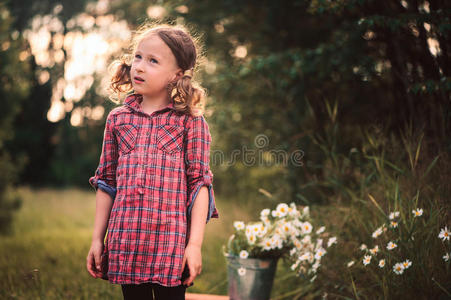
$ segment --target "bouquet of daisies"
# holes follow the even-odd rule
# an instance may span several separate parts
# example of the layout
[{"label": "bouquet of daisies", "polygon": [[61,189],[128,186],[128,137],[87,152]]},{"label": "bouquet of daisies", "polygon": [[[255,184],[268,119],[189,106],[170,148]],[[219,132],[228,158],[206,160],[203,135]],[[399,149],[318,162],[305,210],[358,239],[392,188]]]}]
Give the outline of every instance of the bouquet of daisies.
[{"label": "bouquet of daisies", "polygon": [[235,221],[233,225],[235,230],[224,249],[224,255],[238,256],[243,259],[250,258],[276,258],[285,257],[292,263],[291,269],[299,275],[310,275],[313,281],[316,277],[315,275],[320,265],[322,257],[327,253],[327,249],[337,242],[337,237],[329,237],[326,243],[325,238],[329,236],[324,226],[315,230],[311,222],[309,210],[308,206],[298,209],[294,202],[289,205],[285,203],[279,203],[273,211],[268,208],[264,209],[260,212],[260,221],[245,223],[241,221]]}]

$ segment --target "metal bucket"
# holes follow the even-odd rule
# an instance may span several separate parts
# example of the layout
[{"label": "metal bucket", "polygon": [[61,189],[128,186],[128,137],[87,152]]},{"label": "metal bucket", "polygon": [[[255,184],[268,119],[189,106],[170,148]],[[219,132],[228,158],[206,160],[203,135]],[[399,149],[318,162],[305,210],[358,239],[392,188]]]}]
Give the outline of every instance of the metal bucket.
[{"label": "metal bucket", "polygon": [[277,258],[273,259],[264,259],[250,258],[242,259],[235,256],[228,255],[226,256],[228,263],[228,293],[231,300],[265,300],[270,299],[270,296],[278,260]]}]

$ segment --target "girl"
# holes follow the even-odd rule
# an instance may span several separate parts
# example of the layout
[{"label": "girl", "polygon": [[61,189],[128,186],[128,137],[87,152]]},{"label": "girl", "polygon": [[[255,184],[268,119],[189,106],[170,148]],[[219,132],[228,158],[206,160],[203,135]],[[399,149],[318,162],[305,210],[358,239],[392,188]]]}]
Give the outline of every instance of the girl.
[{"label": "girl", "polygon": [[[124,299],[185,299],[185,290],[201,272],[202,261],[201,248],[205,225],[210,219],[219,217],[215,204],[212,182],[213,175],[209,167],[209,155],[211,139],[208,125],[202,114],[204,103],[204,90],[193,82],[193,73],[198,57],[198,51],[195,41],[183,27],[168,25],[155,26],[144,24],[134,33],[131,60],[124,57],[118,66],[111,82],[112,92],[128,92],[123,105],[112,110],[107,117],[99,165],[93,177],[89,178],[89,182],[96,190],[96,213],[92,244],[87,257],[87,269],[94,278],[100,277],[112,283],[121,284]],[[108,232],[104,246],[105,231],[108,227]]]}]

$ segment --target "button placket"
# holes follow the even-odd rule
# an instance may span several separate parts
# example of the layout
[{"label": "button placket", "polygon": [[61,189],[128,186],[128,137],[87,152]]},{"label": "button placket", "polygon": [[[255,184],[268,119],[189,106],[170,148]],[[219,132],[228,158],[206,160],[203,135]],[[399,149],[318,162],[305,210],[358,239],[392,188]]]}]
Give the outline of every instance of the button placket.
[{"label": "button placket", "polygon": [[[142,152],[140,151],[139,150],[137,154],[138,156],[138,167],[137,185],[137,190],[138,194],[143,194],[144,192],[144,178],[145,174],[143,166],[144,164],[144,156]],[[138,141],[139,141],[143,138],[141,137],[142,133],[142,130],[140,130],[140,133],[138,137]]]},{"label": "button placket", "polygon": [[[147,173],[149,153],[148,155],[150,140],[152,123],[153,122],[149,121],[149,129],[144,133],[143,134],[143,139],[144,143],[143,147],[144,147],[140,156],[140,165],[139,163],[140,168],[139,185],[138,191],[139,195],[144,193],[145,186],[149,180]],[[149,115],[147,114],[145,118],[146,120],[151,119],[153,114]]]}]

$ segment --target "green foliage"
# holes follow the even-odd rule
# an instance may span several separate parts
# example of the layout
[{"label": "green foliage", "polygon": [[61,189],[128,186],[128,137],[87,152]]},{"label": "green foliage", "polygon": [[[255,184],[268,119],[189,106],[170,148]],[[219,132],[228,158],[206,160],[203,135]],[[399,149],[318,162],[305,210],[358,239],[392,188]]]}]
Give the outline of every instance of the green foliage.
[{"label": "green foliage", "polygon": [[14,129],[13,124],[15,116],[20,112],[21,105],[28,95],[29,87],[29,77],[27,76],[29,69],[28,63],[19,60],[19,53],[24,50],[24,43],[21,37],[11,32],[13,19],[8,9],[4,3],[0,3],[0,45],[3,51],[0,52],[0,75],[1,73],[0,95],[2,106],[0,113],[0,213],[0,233],[6,233],[10,231],[10,225],[13,213],[20,205],[20,199],[13,190],[13,184],[16,183],[18,174],[23,167],[24,162],[24,158],[11,159],[11,155],[5,145],[6,142],[14,137]]},{"label": "green foliage", "polygon": [[[337,138],[345,135],[336,117],[340,111],[336,106],[332,107],[328,106],[330,120],[326,123],[322,134],[316,133],[311,136],[325,156],[321,168],[323,172],[316,184],[309,187],[321,193],[327,192],[332,210],[325,213],[326,225],[341,233],[338,240],[343,241],[340,253],[332,256],[334,261],[329,261],[326,271],[316,288],[331,293],[363,299],[400,299],[404,298],[431,299],[448,296],[451,290],[448,279],[450,274],[449,262],[444,261],[443,256],[450,251],[449,244],[444,243],[438,237],[440,229],[450,225],[450,204],[447,200],[450,191],[445,181],[440,180],[449,176],[449,157],[447,153],[436,149],[425,143],[424,134],[406,129],[399,139],[382,128],[375,127],[359,130],[361,142],[350,150],[343,149],[343,143],[348,142]],[[411,260],[412,265],[401,274],[396,274],[393,270],[394,264]],[[371,257],[371,262],[366,267],[363,263],[364,255]],[[388,242],[394,242],[398,246],[392,250],[387,250]],[[336,208],[342,210],[343,219],[338,221]],[[385,259],[385,267],[381,269],[378,265],[380,259]],[[333,282],[335,286],[326,289],[327,284],[321,287],[325,282]],[[358,247],[363,243],[368,247],[362,252]],[[355,261],[353,266],[347,267],[349,261]],[[368,250],[375,251],[374,246],[379,246],[376,254]],[[398,217],[391,215],[395,211],[400,213]],[[419,216],[414,216],[414,211],[418,212]],[[350,274],[345,279],[342,274]],[[395,228],[391,221],[396,221]]]}]

